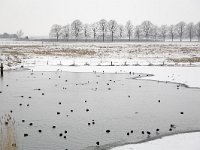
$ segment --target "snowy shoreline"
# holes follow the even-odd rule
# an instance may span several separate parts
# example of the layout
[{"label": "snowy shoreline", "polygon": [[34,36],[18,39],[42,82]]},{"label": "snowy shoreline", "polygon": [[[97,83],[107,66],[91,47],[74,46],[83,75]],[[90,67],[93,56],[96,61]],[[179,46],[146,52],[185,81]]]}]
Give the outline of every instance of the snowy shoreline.
[{"label": "snowy shoreline", "polygon": [[155,76],[139,78],[145,80],[151,80],[176,83],[186,85],[189,87],[199,88],[200,86],[200,80],[198,77],[200,74],[200,67],[186,67],[158,66],[24,66],[24,67],[34,71],[58,71],[81,72],[93,72],[95,71],[101,73],[104,71],[106,73],[137,73],[152,74]]},{"label": "snowy shoreline", "polygon": [[136,143],[132,143],[124,144],[120,146],[110,148],[110,150],[149,150],[179,150],[177,149],[186,150],[199,150],[200,143],[199,145],[200,139],[200,132],[198,131],[192,131],[190,132],[185,132],[169,135],[167,135],[155,138],[156,139],[151,139],[143,141]]}]

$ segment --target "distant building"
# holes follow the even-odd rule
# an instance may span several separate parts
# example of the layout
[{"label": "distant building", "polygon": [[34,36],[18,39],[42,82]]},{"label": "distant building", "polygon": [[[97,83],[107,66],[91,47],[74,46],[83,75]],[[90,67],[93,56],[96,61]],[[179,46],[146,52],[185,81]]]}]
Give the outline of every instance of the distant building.
[{"label": "distant building", "polygon": [[0,34],[0,38],[13,38],[17,39],[19,37],[15,34],[14,34],[2,33],[4,34]]}]

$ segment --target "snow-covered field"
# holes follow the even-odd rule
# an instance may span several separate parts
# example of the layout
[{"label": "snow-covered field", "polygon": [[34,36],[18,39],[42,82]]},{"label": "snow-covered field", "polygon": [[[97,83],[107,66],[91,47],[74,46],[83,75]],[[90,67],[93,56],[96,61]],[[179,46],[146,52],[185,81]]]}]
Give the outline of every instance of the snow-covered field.
[{"label": "snow-covered field", "polygon": [[139,66],[137,65],[148,66],[157,65],[161,66],[165,65],[176,66],[187,66],[200,65],[200,43],[196,42],[187,42],[179,43],[181,42],[151,43],[87,43],[57,43],[45,42],[17,41],[0,41],[0,61],[4,62],[7,69],[11,68],[21,63],[36,63],[54,65],[60,64],[63,65],[88,65],[92,66],[101,65],[112,65],[120,65]]},{"label": "snow-covered field", "polygon": [[[59,70],[77,72],[91,72],[95,71],[100,72],[104,71],[108,73],[128,73],[130,72],[154,74],[154,77],[146,77],[141,79],[164,81],[181,83],[189,86],[190,87],[200,87],[200,67],[198,67],[200,64],[200,43],[195,42],[193,43],[188,42],[178,43],[172,43],[168,42],[164,43],[68,43],[48,43],[34,42],[27,42],[17,43],[6,41],[0,41],[0,62],[4,63],[6,69],[14,69],[21,66],[36,71],[54,71]],[[143,143],[128,145],[111,149],[113,150],[167,150],[175,150],[179,149],[184,150],[199,150],[200,144],[200,133],[189,133],[163,137],[163,138]],[[111,60],[113,66],[111,66]]]}]

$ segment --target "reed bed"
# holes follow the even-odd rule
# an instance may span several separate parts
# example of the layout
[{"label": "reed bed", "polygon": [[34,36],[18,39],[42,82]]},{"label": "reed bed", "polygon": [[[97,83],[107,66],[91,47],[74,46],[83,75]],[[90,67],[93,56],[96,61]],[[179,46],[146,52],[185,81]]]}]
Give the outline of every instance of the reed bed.
[{"label": "reed bed", "polygon": [[10,116],[12,115],[6,114],[0,118],[0,150],[17,150],[16,137],[15,132],[16,134],[15,129],[15,120]]}]

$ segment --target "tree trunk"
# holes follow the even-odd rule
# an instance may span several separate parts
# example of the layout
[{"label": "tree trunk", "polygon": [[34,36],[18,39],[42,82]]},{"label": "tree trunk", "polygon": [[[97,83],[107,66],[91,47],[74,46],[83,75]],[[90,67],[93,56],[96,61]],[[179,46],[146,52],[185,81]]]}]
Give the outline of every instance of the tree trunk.
[{"label": "tree trunk", "polygon": [[113,41],[113,31],[112,33],[112,43]]},{"label": "tree trunk", "polygon": [[182,42],[182,34],[180,34],[180,42]]},{"label": "tree trunk", "polygon": [[103,33],[103,43],[104,41],[104,31]]},{"label": "tree trunk", "polygon": [[180,34],[181,32],[180,37],[180,42],[182,42],[182,38],[183,30],[181,26],[181,30]]},{"label": "tree trunk", "polygon": [[94,40],[95,42],[96,35],[94,32]]},{"label": "tree trunk", "polygon": [[58,37],[59,37],[57,33],[56,39],[57,37],[57,43],[58,41]]},{"label": "tree trunk", "polygon": [[190,43],[192,40],[192,34],[190,32]]}]

